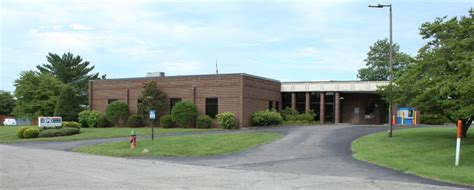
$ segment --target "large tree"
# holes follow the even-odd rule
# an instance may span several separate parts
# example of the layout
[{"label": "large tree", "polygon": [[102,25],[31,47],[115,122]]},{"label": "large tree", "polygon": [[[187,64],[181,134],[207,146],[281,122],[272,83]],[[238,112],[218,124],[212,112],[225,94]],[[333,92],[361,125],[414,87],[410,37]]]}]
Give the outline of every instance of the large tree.
[{"label": "large tree", "polygon": [[155,109],[160,117],[166,107],[167,103],[167,97],[166,93],[165,93],[159,89],[156,82],[154,81],[149,81],[145,83],[143,85],[143,90],[141,95],[138,100],[139,101],[138,108],[138,113],[146,118],[148,118],[148,111],[151,109]]},{"label": "large tree", "polygon": [[[81,105],[86,106],[88,103],[88,80],[94,80],[99,79],[99,73],[91,73],[95,66],[90,66],[90,62],[84,61],[79,55],[75,56],[69,52],[59,56],[58,54],[50,53],[46,56],[48,63],[41,65],[37,65],[37,69],[43,74],[50,74],[54,76],[66,84],[71,85],[75,87],[79,90],[80,101]],[[104,75],[102,78],[106,77]]]},{"label": "large tree", "polygon": [[42,74],[32,71],[21,72],[19,79],[15,80],[14,84],[16,88],[14,94],[17,99],[14,109],[12,114],[17,117],[24,118],[34,118],[40,116],[53,116],[58,97],[64,85],[62,82],[53,76],[48,74]]},{"label": "large tree", "polygon": [[[445,116],[454,123],[458,120],[462,120],[462,136],[465,137],[474,117],[474,23],[472,10],[469,15],[459,18],[455,17],[450,19],[442,18],[437,18],[434,22],[421,24],[420,33],[422,38],[429,41],[419,51],[415,63],[410,65],[407,69],[395,82],[393,89],[393,96],[395,103],[411,105],[417,107],[423,111]],[[383,92],[388,98],[390,87],[386,87]]]},{"label": "large tree", "polygon": [[[388,40],[384,39],[385,40],[378,40],[369,48],[369,52],[367,54],[367,58],[363,61],[366,62],[366,68],[359,69],[357,77],[365,81],[381,81],[389,79],[389,50],[390,46]],[[399,51],[399,45],[395,43],[393,45],[393,69],[395,76],[398,76],[398,73],[405,69],[408,64],[414,60],[409,55]]]},{"label": "large tree", "polygon": [[13,96],[8,92],[0,90],[0,115],[10,115],[13,109],[14,103],[15,105],[15,100]]},{"label": "large tree", "polygon": [[81,107],[78,92],[76,88],[70,85],[66,85],[61,91],[56,104],[55,107],[54,115],[56,116],[60,116],[62,117],[64,121],[77,121],[78,117],[78,113],[81,111]]}]

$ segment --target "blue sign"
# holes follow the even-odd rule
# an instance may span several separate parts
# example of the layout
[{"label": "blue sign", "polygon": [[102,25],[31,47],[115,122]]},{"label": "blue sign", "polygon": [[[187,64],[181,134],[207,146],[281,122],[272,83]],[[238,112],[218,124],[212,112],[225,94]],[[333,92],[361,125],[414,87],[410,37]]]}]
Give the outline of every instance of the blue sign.
[{"label": "blue sign", "polygon": [[150,120],[154,120],[156,117],[156,111],[154,110],[149,110],[149,118]]}]

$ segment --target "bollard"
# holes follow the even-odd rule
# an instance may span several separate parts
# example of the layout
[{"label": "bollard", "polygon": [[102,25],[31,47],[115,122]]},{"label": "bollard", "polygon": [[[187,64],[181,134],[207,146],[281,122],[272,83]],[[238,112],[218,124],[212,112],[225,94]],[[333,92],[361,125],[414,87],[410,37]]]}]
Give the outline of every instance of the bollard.
[{"label": "bollard", "polygon": [[402,112],[401,115],[401,125],[404,125],[404,113],[406,112]]},{"label": "bollard", "polygon": [[413,125],[416,125],[417,123],[417,118],[416,115],[417,117],[417,113],[415,110],[414,112],[413,121]]},{"label": "bollard", "polygon": [[460,120],[458,120],[457,125],[457,134],[456,149],[455,162],[455,166],[458,166],[459,162],[460,152],[461,139],[462,127],[462,121]]}]

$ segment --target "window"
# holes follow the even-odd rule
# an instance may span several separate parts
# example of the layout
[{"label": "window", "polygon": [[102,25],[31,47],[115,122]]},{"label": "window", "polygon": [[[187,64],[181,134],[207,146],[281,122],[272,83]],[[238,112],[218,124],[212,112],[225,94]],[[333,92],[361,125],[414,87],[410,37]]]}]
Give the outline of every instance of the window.
[{"label": "window", "polygon": [[268,109],[271,110],[272,110],[273,106],[273,101],[269,101],[268,105]]},{"label": "window", "polygon": [[306,93],[302,92],[299,92],[295,94],[296,96],[296,110],[300,113],[305,113],[306,111]]},{"label": "window", "polygon": [[279,106],[279,101],[276,101],[275,105],[276,107],[276,111],[280,111]]},{"label": "window", "polygon": [[284,109],[288,107],[292,108],[291,107],[291,93],[282,93],[282,109]]},{"label": "window", "polygon": [[169,109],[171,114],[171,111],[173,107],[176,103],[181,102],[181,98],[170,98],[170,108]]},{"label": "window", "polygon": [[372,100],[368,100],[366,103],[365,115],[365,119],[373,119],[375,115],[375,111],[376,105]]},{"label": "window", "polygon": [[112,104],[111,103],[119,100],[116,99],[108,99],[108,104]]},{"label": "window", "polygon": [[211,117],[211,118],[215,118],[218,112],[218,99],[216,98],[206,98],[205,107],[206,116],[207,115]]}]

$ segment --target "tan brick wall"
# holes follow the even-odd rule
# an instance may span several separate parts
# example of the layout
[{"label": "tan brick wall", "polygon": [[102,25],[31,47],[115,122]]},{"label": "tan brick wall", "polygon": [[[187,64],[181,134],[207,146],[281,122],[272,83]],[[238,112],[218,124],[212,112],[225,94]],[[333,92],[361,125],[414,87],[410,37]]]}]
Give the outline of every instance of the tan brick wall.
[{"label": "tan brick wall", "polygon": [[281,105],[281,95],[280,91],[281,85],[279,82],[276,82],[259,79],[247,77],[244,77],[243,98],[243,117],[242,126],[247,127],[251,125],[251,114],[257,111],[268,109],[269,101],[279,101]]},{"label": "tan brick wall", "polygon": [[109,99],[116,99],[120,101],[128,102],[130,113],[137,113],[137,108],[138,98],[141,94],[142,88],[142,84],[150,80],[155,80],[159,88],[167,94],[168,98],[168,105],[165,110],[169,115],[169,98],[180,98],[184,101],[195,101],[199,115],[205,114],[205,98],[218,98],[218,112],[231,112],[235,114],[242,128],[250,126],[250,116],[253,112],[267,108],[269,100],[276,101],[280,101],[280,82],[273,81],[237,74],[232,75],[221,75],[170,77],[162,77],[126,79],[100,80],[90,82],[90,104],[91,108],[98,111],[105,112]]}]

